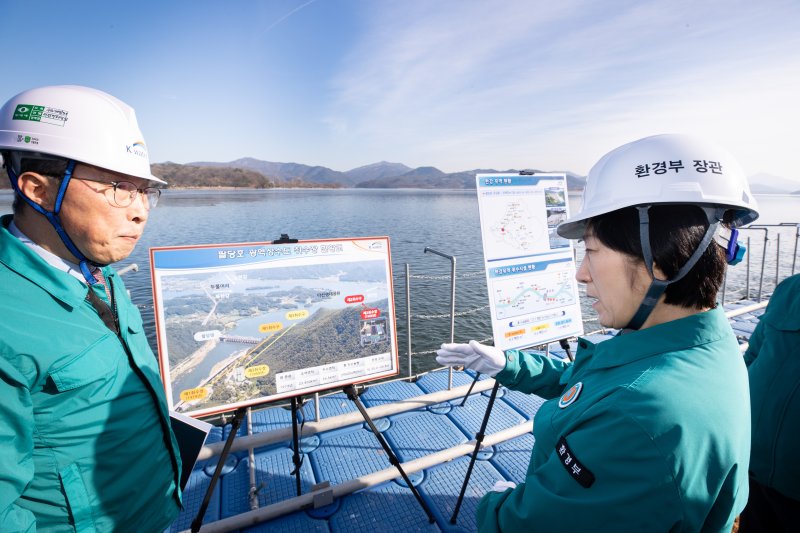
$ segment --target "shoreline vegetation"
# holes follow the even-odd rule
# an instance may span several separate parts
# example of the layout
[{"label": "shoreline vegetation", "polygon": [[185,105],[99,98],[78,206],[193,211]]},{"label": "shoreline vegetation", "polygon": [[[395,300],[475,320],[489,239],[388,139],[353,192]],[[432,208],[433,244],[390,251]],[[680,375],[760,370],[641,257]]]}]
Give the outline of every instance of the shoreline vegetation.
[{"label": "shoreline vegetation", "polygon": [[[278,163],[249,158],[243,158],[224,163],[214,162],[194,162],[183,164],[168,162],[151,164],[151,173],[167,182],[166,189],[304,189],[339,189],[356,188],[379,189],[439,189],[472,190],[476,188],[475,175],[481,173],[517,173],[518,170],[477,169],[448,173],[431,166],[412,168],[400,163],[380,162],[342,172],[321,166],[312,166],[294,163]],[[583,190],[585,178],[567,171],[526,170],[525,172],[566,174],[569,190],[575,192]],[[0,179],[0,190],[11,188],[8,181]]]},{"label": "shoreline vegetation", "polygon": [[306,188],[338,188],[342,185],[335,183],[322,184],[308,182],[300,178],[283,179],[277,176],[270,176],[258,171],[244,168],[184,165],[172,163],[151,165],[151,173],[167,181],[166,189],[181,189],[192,188],[215,189],[222,188],[241,189]]}]

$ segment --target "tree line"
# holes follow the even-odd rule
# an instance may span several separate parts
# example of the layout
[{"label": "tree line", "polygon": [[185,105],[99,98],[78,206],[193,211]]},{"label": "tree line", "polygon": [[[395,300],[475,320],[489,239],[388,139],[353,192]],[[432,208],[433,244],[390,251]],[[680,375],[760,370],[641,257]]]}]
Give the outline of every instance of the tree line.
[{"label": "tree line", "polygon": [[[322,184],[307,182],[300,178],[283,179],[276,177],[271,177],[253,170],[230,167],[210,167],[177,164],[168,162],[150,165],[152,174],[166,181],[168,188],[237,188],[266,189],[279,187],[284,188],[337,188],[341,185]],[[4,176],[0,176],[0,189],[10,189],[9,180]]]}]

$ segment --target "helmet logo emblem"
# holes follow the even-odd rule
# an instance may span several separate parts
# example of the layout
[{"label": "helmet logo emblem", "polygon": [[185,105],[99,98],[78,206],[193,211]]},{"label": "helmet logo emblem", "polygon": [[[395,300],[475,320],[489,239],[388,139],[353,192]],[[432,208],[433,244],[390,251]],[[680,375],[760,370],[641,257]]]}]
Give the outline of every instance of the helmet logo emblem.
[{"label": "helmet logo emblem", "polygon": [[578,382],[569,389],[559,400],[558,404],[561,409],[563,409],[570,405],[577,400],[582,390],[583,385],[582,382]]},{"label": "helmet logo emblem", "polygon": [[136,155],[143,158],[147,157],[146,147],[142,141],[138,141],[131,145],[126,145],[126,151],[131,154]]},{"label": "helmet logo emblem", "polygon": [[24,120],[34,122],[39,122],[63,127],[69,119],[69,112],[68,111],[47,106],[42,106],[22,104],[18,104],[15,109],[13,115],[12,120]]}]

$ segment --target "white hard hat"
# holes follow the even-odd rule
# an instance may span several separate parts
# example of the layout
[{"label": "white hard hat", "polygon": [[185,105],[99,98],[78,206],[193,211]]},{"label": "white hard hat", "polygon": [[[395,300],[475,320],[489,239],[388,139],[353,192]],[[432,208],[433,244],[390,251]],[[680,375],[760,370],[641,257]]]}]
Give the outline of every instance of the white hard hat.
[{"label": "white hard hat", "polygon": [[148,152],[137,123],[134,109],[113,96],[95,89],[78,86],[48,86],[24,91],[9,100],[0,110],[0,150],[24,151],[56,156],[160,183],[167,183],[151,174]]},{"label": "white hard hat", "polygon": [[728,208],[734,211],[733,226],[738,227],[753,221],[758,217],[757,206],[744,173],[730,153],[715,144],[686,135],[663,134],[644,138],[619,147],[602,157],[589,172],[583,196],[583,204],[579,213],[558,226],[557,233],[564,238],[577,239],[583,236],[586,223],[591,218],[631,206],[675,203]]}]

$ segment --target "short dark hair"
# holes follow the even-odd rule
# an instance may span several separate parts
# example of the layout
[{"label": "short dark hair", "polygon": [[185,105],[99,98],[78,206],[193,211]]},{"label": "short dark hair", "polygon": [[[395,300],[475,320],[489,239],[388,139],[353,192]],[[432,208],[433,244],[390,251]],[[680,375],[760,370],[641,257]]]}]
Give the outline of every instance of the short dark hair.
[{"label": "short dark hair", "polygon": [[[696,205],[670,204],[653,205],[649,210],[650,230],[650,243],[654,262],[669,279],[675,276],[694,252],[701,241],[709,224],[704,211]],[[721,246],[712,241],[698,261],[682,279],[668,286],[665,292],[665,303],[695,309],[712,308],[716,306],[717,293],[723,282],[726,266],[725,253]],[[628,207],[592,218],[587,227],[595,237],[607,247],[629,256],[637,262],[644,262],[639,232],[639,217],[636,207]]]},{"label": "short dark hair", "polygon": [[[64,178],[68,164],[68,160],[56,157],[48,158],[38,154],[27,158],[25,152],[17,152],[15,155],[19,162],[19,168],[14,169],[17,176],[27,172],[32,172],[58,179]],[[2,153],[5,168],[10,181],[12,178],[10,170],[15,159],[10,151]],[[22,199],[19,194],[15,194],[12,205],[12,211],[16,214],[25,203]]]}]

